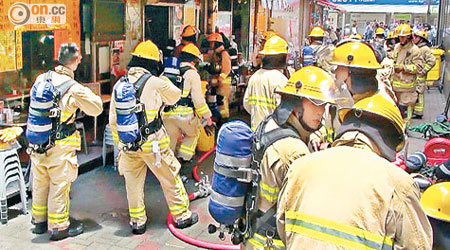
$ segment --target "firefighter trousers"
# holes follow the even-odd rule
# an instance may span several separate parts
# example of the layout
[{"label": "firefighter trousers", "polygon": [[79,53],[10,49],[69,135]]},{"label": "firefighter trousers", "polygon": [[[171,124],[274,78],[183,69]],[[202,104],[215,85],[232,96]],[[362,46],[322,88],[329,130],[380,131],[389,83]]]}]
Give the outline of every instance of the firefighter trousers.
[{"label": "firefighter trousers", "polygon": [[138,227],[144,225],[147,220],[144,199],[144,188],[147,171],[147,166],[151,170],[158,180],[164,193],[169,209],[175,220],[190,218],[191,214],[189,207],[189,201],[188,196],[179,174],[180,164],[174,156],[172,151],[168,148],[163,148],[160,153],[160,164],[155,164],[158,156],[151,152],[135,151],[121,151],[118,156],[119,172],[125,179],[130,218],[130,225],[136,223]]},{"label": "firefighter trousers", "polygon": [[75,149],[64,148],[57,145],[45,153],[41,154],[34,153],[30,156],[32,171],[32,220],[36,223],[44,222],[48,220],[49,229],[57,229],[60,231],[68,228],[70,223],[69,220],[70,200],[69,193],[71,185],[78,175],[77,160]]},{"label": "firefighter trousers", "polygon": [[[170,138],[170,147],[177,157],[181,158],[187,161],[191,160],[195,153],[197,144],[200,134],[201,123],[199,118],[194,115],[190,116],[185,116],[186,119],[178,119],[174,117],[169,117],[164,119],[164,125]],[[183,134],[183,139],[179,146],[177,145],[180,134]]]},{"label": "firefighter trousers", "polygon": [[424,96],[426,84],[426,81],[418,81],[418,85],[416,89],[416,91],[418,94],[418,98],[414,108],[414,114],[421,116],[423,115],[425,103]]},{"label": "firefighter trousers", "polygon": [[223,96],[223,104],[219,106],[220,113],[222,118],[227,119],[225,118],[229,118],[229,106],[230,98],[232,90],[231,85],[231,77],[228,76],[227,78],[223,79],[221,83],[219,85],[217,93],[222,96]]}]

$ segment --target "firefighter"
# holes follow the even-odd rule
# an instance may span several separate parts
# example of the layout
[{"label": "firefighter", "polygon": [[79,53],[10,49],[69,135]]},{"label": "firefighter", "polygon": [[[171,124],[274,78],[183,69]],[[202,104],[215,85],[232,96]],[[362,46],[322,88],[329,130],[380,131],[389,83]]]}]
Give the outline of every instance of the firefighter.
[{"label": "firefighter", "polygon": [[396,97],[392,89],[391,77],[394,72],[394,68],[393,51],[398,38],[394,31],[390,31],[387,36],[385,40],[384,45],[385,56],[380,64],[382,68],[377,70],[377,78],[381,86],[381,83],[388,92],[394,101],[397,102]]},{"label": "firefighter", "polygon": [[188,25],[184,27],[184,28],[181,35],[181,42],[176,48],[174,54],[174,56],[178,58],[179,57],[184,46],[191,43],[196,44],[197,42],[197,37],[198,33],[196,28],[194,26]]},{"label": "firefighter", "polygon": [[[69,221],[70,198],[69,193],[71,185],[78,176],[78,163],[76,151],[80,150],[81,142],[80,134],[75,128],[75,114],[78,109],[91,116],[99,116],[103,110],[102,100],[88,88],[73,80],[75,71],[80,63],[82,58],[80,49],[75,43],[61,44],[59,52],[59,65],[48,76],[54,86],[62,85],[70,79],[75,83],[60,98],[58,105],[61,110],[60,123],[61,121],[60,139],[55,141],[55,145],[43,151],[33,151],[30,156],[32,172],[33,195],[32,200],[32,222],[35,226],[32,233],[39,234],[46,233],[48,229],[52,230],[50,240],[59,240],[81,234],[83,230],[83,224],[76,220]],[[43,104],[32,101],[30,105],[30,113],[33,108],[43,108]],[[27,130],[32,130],[32,122],[29,118]],[[37,82],[45,75],[40,75],[35,82]]]},{"label": "firefighter", "polygon": [[418,94],[418,99],[416,104],[414,108],[414,118],[422,119],[423,114],[424,110],[424,93],[426,85],[426,78],[427,74],[434,66],[436,62],[436,58],[432,53],[430,48],[430,44],[428,40],[428,33],[424,30],[416,30],[413,35],[413,43],[419,48],[422,59],[424,63],[422,67],[418,68],[417,75],[417,85],[416,90]]},{"label": "firefighter", "polygon": [[[181,161],[183,165],[191,161],[194,154],[200,133],[200,129],[202,125],[210,127],[212,126],[211,114],[202,91],[200,76],[197,69],[197,65],[202,61],[202,56],[200,50],[193,44],[188,44],[183,49],[180,55],[180,74],[182,78],[182,83],[179,87],[182,91],[180,100],[173,106],[166,107],[164,114],[164,125],[170,137],[170,148]],[[180,133],[184,136],[178,149],[177,144]]]},{"label": "firefighter", "polygon": [[260,39],[256,50],[254,54],[253,53],[252,66],[252,70],[255,71],[256,71],[261,68],[261,66],[263,55],[259,52],[263,49],[266,42],[267,41],[272,37],[278,34],[271,30],[268,30],[263,32]]},{"label": "firefighter", "polygon": [[[258,210],[255,220],[255,235],[244,243],[244,249],[263,249],[268,244],[275,249],[284,249],[283,245],[276,233],[275,216],[278,193],[288,169],[289,162],[310,153],[308,145],[310,133],[320,128],[323,114],[325,110],[325,104],[335,104],[335,84],[332,76],[322,69],[315,66],[306,66],[294,73],[289,80],[286,86],[277,90],[281,96],[281,103],[276,109],[273,114],[265,118],[255,132],[255,141],[260,146],[254,154],[253,159],[260,163],[259,168],[261,175],[259,183],[259,196],[256,202]],[[263,216],[267,213],[271,213],[270,219],[266,221]],[[266,235],[274,236],[270,242]]]},{"label": "firefighter", "polygon": [[302,55],[303,63],[302,61],[303,66],[312,65],[317,65],[316,55],[317,55],[319,50],[322,48],[323,42],[325,35],[325,31],[322,27],[318,26],[314,26],[311,30],[308,36],[309,45],[306,45],[302,50]]},{"label": "firefighter", "polygon": [[424,191],[422,195],[420,200],[421,204],[429,218],[433,229],[433,249],[440,250],[446,250],[450,245],[450,235],[449,231],[450,227],[450,182],[442,182],[431,186]]},{"label": "firefighter", "polygon": [[386,51],[384,50],[385,36],[384,37],[385,30],[379,27],[378,29],[377,27],[375,34],[375,38],[371,40],[371,44],[374,49],[375,50],[376,50],[379,55],[380,62],[381,61],[382,61],[386,55]]},{"label": "firefighter", "polygon": [[398,27],[399,44],[396,45],[394,49],[394,73],[391,80],[394,92],[397,98],[398,105],[402,114],[405,118],[406,124],[409,125],[413,113],[414,105],[416,104],[417,96],[416,88],[417,72],[423,72],[423,62],[419,48],[412,42],[412,34],[410,24],[403,24]]},{"label": "firefighter", "polygon": [[279,36],[272,36],[265,44],[264,49],[260,53],[264,56],[262,62],[262,68],[257,71],[250,77],[247,88],[244,95],[243,105],[245,109],[251,116],[251,128],[254,131],[262,120],[268,115],[272,114],[275,109],[280,103],[280,96],[274,92],[276,88],[284,87],[288,79],[282,72],[286,68],[288,48],[287,42]]},{"label": "firefighter", "polygon": [[226,121],[229,117],[229,103],[231,92],[231,58],[228,52],[225,48],[224,42],[222,37],[220,33],[213,33],[206,38],[210,43],[210,51],[208,52],[212,69],[212,81],[211,79],[212,86],[217,87],[218,100],[217,100],[222,120],[222,122]]},{"label": "firefighter", "polygon": [[362,34],[356,33],[352,33],[349,37],[349,39],[360,40],[361,40],[364,38],[360,35]]},{"label": "firefighter", "polygon": [[359,101],[350,111],[346,112],[338,136],[333,148],[305,156],[293,162],[279,195],[277,211],[277,228],[281,238],[286,245],[286,249],[432,249],[432,230],[429,222],[419,203],[420,191],[418,185],[406,172],[389,162],[395,160],[395,155],[404,145],[404,124],[399,110],[393,102],[381,94],[377,94]]},{"label": "firefighter", "polygon": [[[370,45],[364,42],[356,40],[345,40],[337,45],[333,52],[332,59],[329,64],[336,66],[334,73],[336,78],[337,85],[340,86],[344,82],[352,97],[353,101],[346,104],[340,104],[343,106],[351,107],[353,103],[372,95],[378,90],[378,83],[376,77],[377,69],[381,68],[376,53]],[[332,107],[326,109],[324,121],[324,127],[312,137],[313,142],[317,147],[323,143],[333,143],[337,131],[340,125],[339,117],[337,115],[337,110]]]},{"label": "firefighter", "polygon": [[[173,105],[179,100],[182,91],[170,81],[159,77],[163,72],[162,57],[158,48],[152,41],[148,40],[140,43],[135,49],[129,64],[128,78],[130,82],[135,83],[144,76],[150,74],[142,90],[142,94],[138,97],[145,107],[144,113],[148,123],[144,128],[149,130],[145,143],[136,148],[129,148],[120,138],[118,132],[127,133],[130,126],[118,126],[118,118],[119,114],[116,103],[118,88],[114,90],[111,101],[109,116],[109,121],[114,139],[119,148],[118,163],[119,173],[125,177],[130,219],[130,224],[133,234],[143,234],[146,230],[146,223],[147,219],[144,200],[144,185],[148,167],[159,180],[176,227],[183,228],[190,226],[198,221],[198,215],[189,210],[189,200],[184,186],[179,175],[180,165],[170,148],[170,139],[160,119],[160,112],[162,104]],[[141,132],[143,127],[138,127]]]}]

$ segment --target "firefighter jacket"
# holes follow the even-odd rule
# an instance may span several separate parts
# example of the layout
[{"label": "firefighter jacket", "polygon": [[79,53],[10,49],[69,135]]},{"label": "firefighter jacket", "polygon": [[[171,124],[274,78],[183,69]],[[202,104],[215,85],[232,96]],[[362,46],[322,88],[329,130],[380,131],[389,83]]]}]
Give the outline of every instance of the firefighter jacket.
[{"label": "firefighter jacket", "polygon": [[288,79],[279,70],[273,69],[270,70],[266,69],[258,69],[250,78],[244,96],[243,103],[244,109],[251,115],[251,127],[254,132],[260,123],[267,115],[272,114],[275,109],[281,102],[281,96],[275,93],[275,89],[284,87],[286,84]]},{"label": "firefighter jacket", "polygon": [[333,54],[332,52],[335,46],[331,44],[327,45],[319,44],[321,45],[316,45],[312,44],[314,45],[310,45],[313,49],[316,52],[314,53],[315,59],[315,64],[319,67],[331,73],[333,70],[334,66],[329,63],[332,59]]},{"label": "firefighter jacket", "polygon": [[396,92],[409,92],[413,89],[415,89],[416,83],[417,73],[423,71],[423,61],[420,52],[419,48],[411,42],[409,42],[405,45],[397,44],[394,49],[394,66],[402,66],[403,70],[397,73],[395,71],[392,76],[392,83],[393,87]]},{"label": "firefighter jacket", "polygon": [[[171,81],[167,79],[165,80],[156,76],[151,76],[147,81],[146,85],[145,85],[140,98],[141,102],[145,105],[145,111],[148,124],[153,121],[159,114],[161,108],[164,104],[169,105],[175,104],[179,99],[182,91],[174,85]],[[164,127],[153,134],[149,135],[146,142],[142,146],[142,151],[147,152],[152,152],[153,148],[153,142],[157,140],[160,151],[169,147],[170,140]],[[111,100],[109,116],[109,121],[115,143],[119,145],[119,148],[123,148],[123,143],[119,141],[117,130],[117,120],[115,98],[115,96],[113,92]],[[140,77],[146,73],[150,73],[146,69],[139,67],[131,67],[128,73],[129,82],[136,82]]]},{"label": "firefighter jacket", "polygon": [[429,71],[433,68],[436,62],[436,58],[432,53],[431,49],[428,46],[426,42],[422,42],[417,45],[420,51],[421,56],[423,61],[424,61],[423,67],[418,70],[417,75],[417,80],[423,83],[426,81],[426,76]]},{"label": "firefighter jacket", "polygon": [[217,75],[218,75],[223,79],[227,78],[229,75],[231,71],[231,58],[227,50],[222,46],[221,46],[215,50],[210,50],[209,54],[210,52],[209,58],[211,58],[211,63],[216,71]]},{"label": "firefighter jacket", "polygon": [[[291,114],[287,122],[298,134],[300,138],[286,137],[275,142],[267,148],[263,155],[260,166],[261,179],[259,183],[259,196],[257,202],[258,213],[262,215],[268,211],[271,207],[276,206],[279,191],[282,186],[289,167],[290,163],[296,159],[310,153],[309,149],[306,145],[309,139],[310,132],[307,132],[302,126],[297,118]],[[245,242],[241,248],[247,250],[252,249],[263,249],[267,242],[266,233],[263,228],[255,228],[256,231],[253,236]],[[264,132],[268,132],[280,127],[272,117],[267,123]],[[284,249],[284,245],[276,235],[272,240],[273,248],[279,250]],[[275,221],[267,222],[272,224],[275,229]],[[260,221],[260,215],[256,220]],[[256,225],[260,225],[257,221]]]},{"label": "firefighter jacket", "polygon": [[197,69],[191,64],[186,62],[182,62],[180,66],[181,68],[186,67],[190,68],[184,73],[183,78],[184,79],[182,92],[181,93],[181,100],[192,100],[192,105],[187,105],[177,104],[174,109],[168,112],[164,112],[164,118],[177,118],[185,120],[191,119],[194,115],[194,111],[199,118],[207,118],[211,116],[211,112],[209,109],[204,96],[204,93],[202,92],[201,79]]},{"label": "firefighter jacket", "polygon": [[[101,98],[90,90],[90,89],[78,83],[72,86],[61,99],[59,103],[59,106],[61,110],[61,117],[59,121],[71,123],[75,122],[77,108],[79,109],[89,116],[99,116],[103,110],[103,104]],[[78,150],[80,150],[81,144],[81,138],[79,132],[77,131],[72,135],[60,140],[56,140],[55,144],[60,146]],[[54,69],[57,74],[52,74],[53,83],[56,85],[64,82],[60,80],[57,80],[63,76],[68,76],[73,79],[74,77],[74,72],[69,68],[62,66],[58,66]]]},{"label": "firefighter jacket", "polygon": [[337,144],[342,145],[327,150],[308,155],[294,161],[291,165],[279,197],[277,212],[277,227],[279,235],[286,245],[286,249],[312,249],[316,250],[345,249],[357,250],[362,249],[392,249],[396,250],[405,249],[432,249],[432,230],[428,220],[419,202],[420,192],[416,183],[409,175],[371,150],[373,146],[368,138],[359,132],[359,136],[354,134]]}]

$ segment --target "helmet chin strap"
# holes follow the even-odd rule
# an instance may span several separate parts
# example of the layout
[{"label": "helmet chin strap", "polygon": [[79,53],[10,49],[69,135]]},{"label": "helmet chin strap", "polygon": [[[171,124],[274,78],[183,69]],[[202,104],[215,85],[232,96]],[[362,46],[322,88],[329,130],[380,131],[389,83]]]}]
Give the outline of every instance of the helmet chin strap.
[{"label": "helmet chin strap", "polygon": [[307,125],[303,118],[303,114],[302,113],[301,117],[296,118],[299,120],[299,121],[302,127],[307,131],[312,133],[316,131],[322,127],[322,123],[320,123],[319,127],[316,129],[314,129]]}]

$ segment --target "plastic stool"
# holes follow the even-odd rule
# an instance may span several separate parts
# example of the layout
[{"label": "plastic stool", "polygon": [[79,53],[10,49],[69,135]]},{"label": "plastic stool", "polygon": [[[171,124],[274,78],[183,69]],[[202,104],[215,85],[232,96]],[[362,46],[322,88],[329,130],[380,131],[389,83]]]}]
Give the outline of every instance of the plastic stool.
[{"label": "plastic stool", "polygon": [[113,146],[114,160],[114,166],[117,167],[117,161],[118,149],[114,142],[112,132],[108,123],[105,127],[103,139],[102,153],[103,167],[106,165],[106,152],[107,146]]},{"label": "plastic stool", "polygon": [[[2,224],[6,224],[8,220],[7,209],[7,199],[9,195],[19,192],[20,194],[22,205],[22,210],[24,214],[28,214],[27,205],[27,201],[26,188],[19,157],[17,153],[16,148],[0,151],[0,195],[1,211],[0,218]],[[18,189],[13,190],[7,194],[7,186],[14,181],[19,181]]]}]

